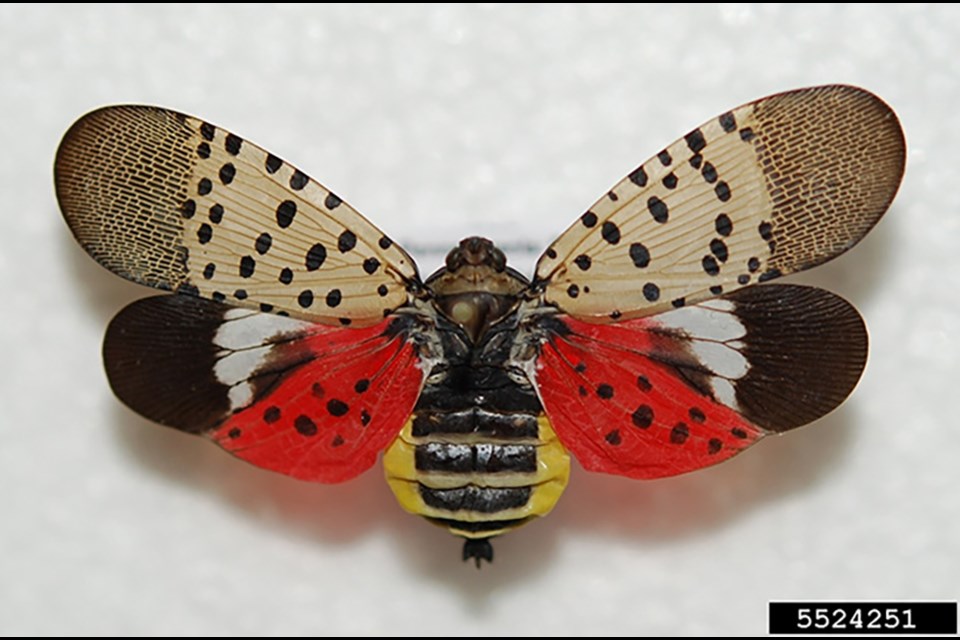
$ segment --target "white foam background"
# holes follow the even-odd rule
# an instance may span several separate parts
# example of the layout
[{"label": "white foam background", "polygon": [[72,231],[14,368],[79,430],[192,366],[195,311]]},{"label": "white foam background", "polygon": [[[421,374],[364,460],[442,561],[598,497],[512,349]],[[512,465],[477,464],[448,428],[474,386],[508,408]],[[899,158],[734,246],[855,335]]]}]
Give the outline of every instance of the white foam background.
[{"label": "white foam background", "polygon": [[[397,634],[401,635],[608,634],[763,634],[768,599],[957,598],[960,590],[960,421],[957,404],[960,316],[960,192],[958,177],[960,10],[946,6],[492,6],[121,6],[99,7],[1,5],[0,10],[0,364],[0,634]],[[56,208],[51,178],[53,151],[70,122],[95,106],[126,102],[160,104],[203,116],[299,165],[412,249],[425,273],[439,265],[441,252],[466,234],[486,234],[519,250],[513,264],[526,271],[544,245],[628,171],[695,125],[743,102],[789,88],[832,82],[854,83],[878,93],[897,110],[908,136],[907,178],[891,211],[857,249],[796,280],[828,287],[853,301],[868,320],[872,339],[870,364],[856,393],[841,409],[808,428],[766,441],[723,465],[675,479],[643,483],[574,470],[569,489],[552,516],[496,542],[496,564],[478,571],[459,562],[460,542],[399,510],[377,470],[339,487],[304,484],[239,463],[203,440],[152,425],[120,405],[107,387],[99,349],[106,322],[126,303],[150,293],[99,268],[75,243]]]}]

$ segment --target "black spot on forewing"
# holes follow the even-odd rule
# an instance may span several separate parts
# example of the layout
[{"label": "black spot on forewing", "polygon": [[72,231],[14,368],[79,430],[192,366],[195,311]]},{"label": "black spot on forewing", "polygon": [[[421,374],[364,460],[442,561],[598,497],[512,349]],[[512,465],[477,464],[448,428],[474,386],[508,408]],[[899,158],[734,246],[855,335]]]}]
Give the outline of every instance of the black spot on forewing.
[{"label": "black spot on forewing", "polygon": [[665,202],[655,196],[653,196],[648,199],[647,205],[650,213],[655,221],[662,224],[667,222],[669,217],[669,211]]},{"label": "black spot on forewing", "polygon": [[718,234],[724,237],[728,237],[732,233],[733,227],[732,222],[728,215],[722,212],[715,220],[715,228]]},{"label": "black spot on forewing", "polygon": [[658,300],[660,296],[660,289],[656,284],[652,283],[646,283],[643,287],[643,294],[646,300],[650,302],[654,302]]},{"label": "black spot on forewing", "polygon": [[725,202],[730,200],[731,196],[731,192],[729,187],[727,183],[723,181],[719,181],[716,185],[714,189],[717,196],[720,201]]},{"label": "black spot on forewing", "polygon": [[350,251],[356,246],[357,240],[356,236],[351,230],[345,230],[340,235],[338,239],[338,248],[341,253],[345,253]]},{"label": "black spot on forewing", "polygon": [[315,243],[309,250],[306,257],[305,264],[308,271],[314,271],[320,268],[324,263],[327,257],[327,252],[325,247],[320,243]]},{"label": "black spot on forewing", "polygon": [[704,256],[702,260],[702,268],[708,275],[715,276],[719,274],[720,270],[719,266],[716,259],[712,256]]},{"label": "black spot on forewing", "polygon": [[291,225],[297,212],[297,204],[290,200],[283,200],[278,206],[276,210],[276,219],[277,223],[280,228],[286,228]]},{"label": "black spot on forewing", "polygon": [[289,181],[290,188],[294,190],[300,190],[304,188],[309,181],[309,178],[304,174],[298,170],[295,170],[291,177]]},{"label": "black spot on forewing", "polygon": [[645,187],[648,181],[648,177],[643,167],[644,166],[640,166],[631,173],[630,173],[628,177],[630,181],[639,187]]},{"label": "black spot on forewing", "polygon": [[719,122],[724,131],[728,133],[734,131],[737,126],[735,117],[732,112],[728,112],[718,117]]},{"label": "black spot on forewing", "polygon": [[219,172],[219,177],[223,185],[227,185],[231,184],[235,176],[236,172],[235,166],[231,163],[227,163],[222,166]]},{"label": "black spot on forewing", "polygon": [[581,221],[584,226],[588,228],[592,228],[596,225],[598,220],[596,214],[591,211],[586,211],[581,217]]},{"label": "black spot on forewing", "polygon": [[709,183],[715,183],[718,178],[718,174],[714,166],[711,162],[706,162],[703,166],[701,170],[701,174],[704,180]]},{"label": "black spot on forewing", "polygon": [[254,274],[256,266],[256,262],[252,256],[246,255],[240,260],[239,275],[243,278],[249,278]]},{"label": "black spot on forewing", "polygon": [[632,261],[637,268],[644,268],[648,266],[650,262],[650,255],[648,249],[641,243],[632,243],[629,249],[629,254]]},{"label": "black spot on forewing", "polygon": [[331,192],[326,196],[324,204],[328,210],[332,210],[336,208],[342,204],[342,200],[337,196]]},{"label": "black spot on forewing", "polygon": [[714,238],[710,244],[710,249],[714,256],[721,262],[726,262],[728,258],[728,251],[725,243],[722,240]]},{"label": "black spot on forewing", "polygon": [[768,222],[765,221],[760,223],[758,227],[758,231],[762,239],[769,241],[773,239],[772,229],[772,225]]},{"label": "black spot on forewing", "polygon": [[227,134],[225,141],[225,150],[230,154],[235,156],[239,154],[242,144],[242,139],[234,134]]},{"label": "black spot on forewing", "polygon": [[621,235],[618,226],[614,223],[610,221],[605,221],[602,226],[601,230],[601,234],[604,240],[610,244],[615,245],[619,243]]},{"label": "black spot on forewing", "polygon": [[697,153],[703,150],[707,143],[700,129],[696,129],[685,136],[685,141],[692,152]]},{"label": "black spot on forewing", "polygon": [[371,275],[375,273],[379,267],[380,263],[378,259],[373,257],[365,259],[362,265],[364,272]]},{"label": "black spot on forewing", "polygon": [[758,282],[765,282],[778,277],[782,275],[780,271],[776,269],[770,269],[758,276]]},{"label": "black spot on forewing", "polygon": [[265,163],[265,167],[266,171],[270,174],[276,173],[283,164],[282,160],[271,154],[268,154]]},{"label": "black spot on forewing", "polygon": [[268,233],[265,232],[260,234],[255,242],[255,250],[261,255],[267,254],[272,244],[272,236]]}]

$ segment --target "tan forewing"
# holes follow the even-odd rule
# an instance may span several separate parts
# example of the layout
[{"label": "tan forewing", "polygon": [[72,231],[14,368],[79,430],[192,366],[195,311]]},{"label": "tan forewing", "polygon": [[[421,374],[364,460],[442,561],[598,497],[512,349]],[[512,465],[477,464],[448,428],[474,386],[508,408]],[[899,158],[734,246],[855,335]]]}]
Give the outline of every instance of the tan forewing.
[{"label": "tan forewing", "polygon": [[408,300],[408,286],[419,279],[411,257],[339,197],[286,162],[223,129],[170,110],[146,106],[112,106],[91,112],[74,124],[62,141],[55,162],[55,180],[60,207],[77,240],[95,259],[115,273],[138,283],[330,324],[372,324]]},{"label": "tan forewing", "polygon": [[598,322],[644,316],[679,307],[820,264],[844,252],[861,239],[887,209],[900,184],[905,162],[905,144],[902,130],[893,111],[877,97],[856,87],[834,85],[790,91],[752,102],[713,119],[667,147],[615,186],[552,244],[538,262],[535,278],[544,286],[546,300],[572,315]]}]

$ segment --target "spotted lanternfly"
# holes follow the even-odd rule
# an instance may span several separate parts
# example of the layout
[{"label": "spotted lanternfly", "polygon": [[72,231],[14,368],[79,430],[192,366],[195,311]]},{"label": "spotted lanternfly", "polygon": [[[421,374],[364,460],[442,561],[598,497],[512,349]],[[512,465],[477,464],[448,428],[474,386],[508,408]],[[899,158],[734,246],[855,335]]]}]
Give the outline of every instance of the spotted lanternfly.
[{"label": "spotted lanternfly", "polygon": [[886,211],[899,186],[905,162],[905,139],[894,112],[876,96],[851,86],[822,86],[773,95],[724,113],[669,145],[608,191],[543,253],[531,281],[506,265],[505,255],[486,238],[468,237],[449,253],[444,267],[423,281],[410,255],[336,195],[276,156],[208,122],[149,105],[106,107],[84,116],[67,132],[56,156],[55,179],[60,208],[79,243],[102,265],[128,280],[176,293],[136,301],[117,314],[107,330],[103,352],[110,385],[124,403],[152,421],[209,438],[247,462],[306,481],[343,482],[370,468],[382,451],[387,481],[403,508],[464,538],[463,559],[492,560],[491,539],[550,512],[567,484],[570,452],[586,469],[644,479],[677,475],[726,460],[767,435],[803,426],[833,410],[849,395],[862,373],[868,348],[864,321],[850,304],[828,291],[800,285],[755,285],[826,262],[856,244]]}]

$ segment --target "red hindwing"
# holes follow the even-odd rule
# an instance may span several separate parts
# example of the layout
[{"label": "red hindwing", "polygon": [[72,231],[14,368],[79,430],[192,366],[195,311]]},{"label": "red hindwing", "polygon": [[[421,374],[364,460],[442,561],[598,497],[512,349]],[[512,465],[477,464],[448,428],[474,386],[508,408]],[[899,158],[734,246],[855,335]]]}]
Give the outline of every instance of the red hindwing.
[{"label": "red hindwing", "polygon": [[563,321],[571,331],[566,336],[555,335],[543,346],[536,373],[537,386],[546,411],[559,438],[586,469],[644,479],[675,475],[718,463],[734,455],[763,436],[763,432],[732,409],[718,402],[683,379],[676,368],[655,358],[657,334],[653,332],[651,320],[645,318],[608,325],[591,324],[566,316]]},{"label": "red hindwing", "polygon": [[133,410],[161,424],[210,438],[235,455],[259,466],[306,480],[337,483],[353,477],[375,464],[377,455],[398,435],[418,398],[424,377],[416,351],[400,327],[403,321],[395,316],[361,329],[334,327],[295,320],[278,315],[231,308],[202,298],[178,295],[153,297],[134,302],[119,313],[110,324],[104,344],[104,360],[114,392]]},{"label": "red hindwing", "polygon": [[281,348],[302,351],[309,361],[283,375],[272,388],[249,407],[232,416],[209,436],[223,448],[255,465],[306,480],[322,482],[341,482],[354,477],[374,464],[379,453],[396,437],[413,408],[422,386],[422,377],[413,346],[400,336],[391,336],[386,322],[364,329],[343,329],[314,325],[309,334]]},{"label": "red hindwing", "polygon": [[587,469],[640,478],[654,478],[678,474],[715,464],[736,454],[765,435],[793,429],[824,416],[841,404],[859,381],[867,356],[867,332],[857,310],[839,296],[817,288],[794,285],[766,285],[742,289],[717,299],[652,316],[605,325],[589,323],[567,316],[559,316],[541,349],[535,376],[541,400],[559,438]]}]

